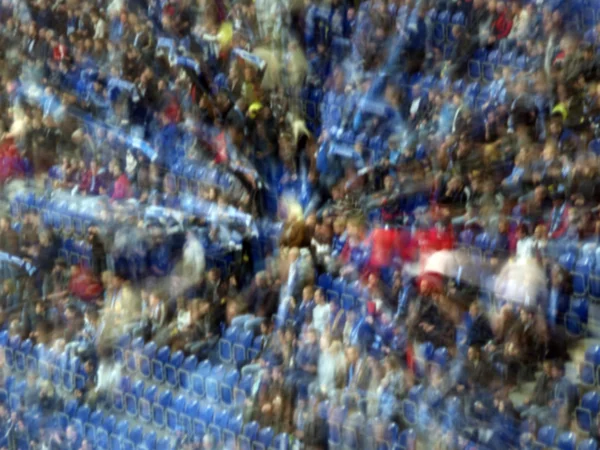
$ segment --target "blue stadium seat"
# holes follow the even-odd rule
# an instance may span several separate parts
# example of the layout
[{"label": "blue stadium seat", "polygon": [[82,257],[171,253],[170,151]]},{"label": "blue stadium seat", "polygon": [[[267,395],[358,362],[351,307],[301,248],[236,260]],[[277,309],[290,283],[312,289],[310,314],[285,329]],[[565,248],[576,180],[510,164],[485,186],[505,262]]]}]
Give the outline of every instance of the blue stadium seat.
[{"label": "blue stadium seat", "polygon": [[144,382],[138,379],[133,385],[130,392],[125,393],[125,406],[126,414],[131,417],[137,417],[138,413],[138,404],[139,400],[143,398],[144,390]]},{"label": "blue stadium seat", "polygon": [[158,390],[156,385],[151,385],[147,387],[143,397],[139,399],[138,404],[138,412],[140,420],[145,423],[150,423],[152,420],[152,406],[157,398],[157,394]]},{"label": "blue stadium seat", "polygon": [[154,403],[152,410],[153,418],[153,424],[158,427],[164,427],[165,423],[165,415],[166,409],[170,407],[172,396],[171,391],[167,390],[160,393],[158,397],[158,401]]},{"label": "blue stadium seat", "polygon": [[226,427],[222,431],[223,443],[225,447],[231,446],[231,445],[236,443],[238,438],[241,434],[243,426],[243,418],[241,414],[236,416],[232,416],[230,417]]},{"label": "blue stadium seat", "polygon": [[593,139],[588,145],[588,151],[593,153],[598,156],[599,154],[600,156],[600,139]]},{"label": "blue stadium seat", "polygon": [[274,436],[274,432],[271,427],[267,427],[261,429],[258,433],[256,440],[253,444],[253,450],[268,450]]},{"label": "blue stadium seat", "polygon": [[562,432],[556,440],[555,448],[559,450],[576,450],[576,445],[577,439],[575,434],[571,432]]},{"label": "blue stadium seat", "polygon": [[258,434],[259,428],[260,428],[258,422],[255,421],[248,423],[243,427],[243,431],[239,438],[239,450],[252,450],[252,443],[256,438]]},{"label": "blue stadium seat", "polygon": [[234,389],[239,379],[239,373],[236,369],[232,369],[226,373],[224,378],[220,385],[220,401],[225,405],[230,406],[233,402],[233,395]]},{"label": "blue stadium seat", "polygon": [[225,369],[223,365],[217,365],[212,368],[211,374],[205,379],[205,391],[206,397],[209,401],[216,402],[220,401],[220,384],[223,379],[225,375]]},{"label": "blue stadium seat", "polygon": [[600,300],[600,275],[596,272],[592,274],[590,274],[588,284],[589,282],[589,295],[592,299],[596,300]]},{"label": "blue stadium seat", "polygon": [[598,450],[598,445],[595,439],[591,438],[587,439],[582,440],[584,441],[580,441],[577,447],[577,450]]},{"label": "blue stadium seat", "polygon": [[402,450],[408,450],[413,448],[416,441],[416,432],[412,429],[407,429],[400,433],[398,440],[398,448]]},{"label": "blue stadium seat", "polygon": [[591,386],[596,384],[596,369],[593,363],[585,361],[580,363],[579,370],[579,377],[581,382],[585,385]]},{"label": "blue stadium seat", "polygon": [[180,415],[184,412],[186,405],[186,398],[184,395],[180,395],[175,399],[173,400],[171,406],[165,410],[165,416],[167,429],[171,431],[177,431],[179,420]]},{"label": "blue stadium seat", "polygon": [[156,444],[156,450],[172,450],[172,449],[169,442],[169,438],[165,436],[159,439],[158,440]]},{"label": "blue stadium seat", "polygon": [[116,362],[124,362],[124,356],[125,350],[129,347],[131,340],[129,335],[123,335],[117,340],[113,355]]},{"label": "blue stadium seat", "polygon": [[156,357],[152,361],[152,378],[156,381],[163,382],[165,378],[165,371],[164,366],[169,360],[170,354],[170,350],[168,346],[164,346],[157,350]]},{"label": "blue stadium seat", "polygon": [[156,343],[152,341],[145,345],[141,355],[139,357],[139,370],[142,375],[146,378],[150,378],[152,374],[151,365],[151,361],[155,358],[157,349]]},{"label": "blue stadium seat", "polygon": [[587,294],[587,289],[589,276],[591,272],[592,266],[592,259],[587,257],[582,257],[577,260],[575,267],[572,273],[572,283],[573,291],[574,295],[578,295],[581,296]]},{"label": "blue stadium seat", "polygon": [[208,430],[214,438],[217,443],[222,443],[222,433],[225,429],[229,421],[230,414],[227,409],[222,409],[215,413],[213,423],[209,424],[209,428]]},{"label": "blue stadium seat", "polygon": [[191,378],[192,390],[199,398],[203,398],[205,395],[205,379],[211,374],[212,366],[208,360],[205,360],[197,366],[197,368],[193,374]]},{"label": "blue stadium seat", "polygon": [[252,374],[248,374],[241,378],[238,384],[234,388],[234,403],[239,406],[243,405],[246,399],[250,397],[254,379]]},{"label": "blue stadium seat", "polygon": [[149,431],[144,434],[143,439],[143,445],[145,450],[154,450],[156,446],[157,442],[157,435],[155,431]]},{"label": "blue stadium seat", "polygon": [[194,428],[193,426],[194,420],[199,417],[199,413],[200,407],[199,402],[195,400],[191,400],[186,403],[184,411],[180,414],[179,421],[180,426],[191,436],[193,433]]},{"label": "blue stadium seat", "polygon": [[556,437],[557,431],[555,427],[550,425],[542,426],[538,431],[537,438],[537,443],[545,447],[553,447]]},{"label": "blue stadium seat", "polygon": [[285,433],[281,433],[274,437],[270,449],[283,450],[290,450],[291,446],[289,440],[289,436]]},{"label": "blue stadium seat", "polygon": [[252,330],[244,330],[238,335],[238,339],[233,348],[234,363],[239,366],[240,366],[249,359],[247,354],[252,345],[254,335]]},{"label": "blue stadium seat", "polygon": [[585,432],[589,432],[594,421],[600,409],[600,393],[593,391],[591,391],[584,394],[581,399],[580,406],[576,408],[576,417],[577,423],[580,429]]},{"label": "blue stadium seat", "polygon": [[203,405],[199,412],[199,416],[193,421],[194,435],[197,436],[203,436],[207,432],[209,425],[213,422],[214,412],[212,405]]},{"label": "blue stadium seat", "polygon": [[198,364],[196,355],[189,355],[184,361],[178,373],[178,380],[180,388],[188,392],[191,388],[191,377]]},{"label": "blue stadium seat", "polygon": [[165,377],[167,384],[174,388],[178,387],[178,372],[184,360],[184,356],[183,352],[179,350],[172,354],[167,365],[166,363],[164,366]]},{"label": "blue stadium seat", "polygon": [[237,337],[242,330],[237,327],[229,327],[225,332],[223,336],[219,341],[219,356],[222,362],[227,363],[232,362],[233,354],[233,344],[237,341]]}]

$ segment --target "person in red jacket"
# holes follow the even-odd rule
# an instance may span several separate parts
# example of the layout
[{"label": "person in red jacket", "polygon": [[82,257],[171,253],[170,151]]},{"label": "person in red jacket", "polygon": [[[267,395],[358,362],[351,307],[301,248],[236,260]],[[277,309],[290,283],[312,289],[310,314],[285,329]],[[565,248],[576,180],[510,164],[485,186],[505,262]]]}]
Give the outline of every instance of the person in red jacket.
[{"label": "person in red jacket", "polygon": [[122,172],[121,168],[119,164],[115,164],[113,167],[113,175],[115,180],[113,187],[113,192],[111,198],[113,200],[120,200],[127,199],[131,196],[131,192],[129,180],[126,174]]},{"label": "person in red jacket", "polygon": [[512,17],[510,11],[508,11],[504,2],[497,2],[496,9],[496,18],[492,25],[492,31],[496,41],[499,41],[508,37],[512,28]]}]

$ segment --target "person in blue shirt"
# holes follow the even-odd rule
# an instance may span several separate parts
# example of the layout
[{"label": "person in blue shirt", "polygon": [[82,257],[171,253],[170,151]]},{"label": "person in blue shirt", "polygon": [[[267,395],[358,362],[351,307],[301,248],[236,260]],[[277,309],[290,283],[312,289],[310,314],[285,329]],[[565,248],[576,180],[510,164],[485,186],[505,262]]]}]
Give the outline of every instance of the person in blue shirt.
[{"label": "person in blue shirt", "polygon": [[298,306],[296,307],[294,321],[297,332],[299,332],[304,324],[312,321],[312,312],[314,308],[315,304],[313,300],[313,287],[309,285],[310,286],[305,286],[302,292],[302,300]]}]

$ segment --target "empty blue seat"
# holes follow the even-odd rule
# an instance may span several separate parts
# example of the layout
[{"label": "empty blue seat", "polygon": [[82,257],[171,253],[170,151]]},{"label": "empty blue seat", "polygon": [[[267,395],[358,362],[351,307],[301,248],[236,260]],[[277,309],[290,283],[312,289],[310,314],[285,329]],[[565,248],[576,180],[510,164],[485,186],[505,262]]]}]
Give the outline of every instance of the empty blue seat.
[{"label": "empty blue seat", "polygon": [[228,409],[222,409],[215,413],[213,423],[209,425],[209,431],[217,443],[223,442],[221,440],[222,433],[225,429],[229,421],[229,417],[230,415]]},{"label": "empty blue seat", "polygon": [[234,389],[239,379],[239,373],[235,368],[226,373],[224,378],[220,386],[220,399],[223,404],[228,406],[233,403],[233,395]]},{"label": "empty blue seat", "polygon": [[557,432],[555,427],[550,425],[541,427],[538,431],[537,438],[538,445],[539,443],[544,447],[553,447]]},{"label": "empty blue seat", "polygon": [[211,374],[212,367],[209,361],[205,360],[197,366],[197,368],[193,374],[191,378],[192,389],[193,393],[202,399],[205,395],[205,379]]},{"label": "empty blue seat", "polygon": [[219,357],[224,363],[228,363],[232,361],[233,355],[233,346],[237,340],[237,336],[242,330],[237,327],[229,327],[225,332],[223,336],[219,341]]},{"label": "empty blue seat", "polygon": [[235,443],[239,435],[241,434],[243,425],[243,419],[242,415],[239,415],[230,417],[227,426],[222,430],[223,442],[225,446],[228,446]]},{"label": "empty blue seat", "polygon": [[241,332],[238,336],[237,342],[234,345],[233,352],[234,362],[239,366],[245,362],[248,358],[248,350],[252,346],[254,335],[252,330],[246,330]]},{"label": "empty blue seat", "polygon": [[168,346],[163,346],[157,351],[156,356],[152,361],[152,376],[154,380],[159,382],[163,382],[165,378],[165,371],[164,366],[169,360],[170,354],[170,350]]},{"label": "empty blue seat", "polygon": [[157,435],[155,431],[146,432],[143,438],[143,445],[145,449],[146,450],[154,450],[156,446],[157,440]]},{"label": "empty blue seat", "polygon": [[450,356],[447,348],[443,347],[439,347],[441,348],[436,349],[433,356],[433,362],[437,365],[442,369],[445,369],[448,362],[450,358]]},{"label": "empty blue seat", "polygon": [[330,274],[328,273],[324,273],[320,275],[319,275],[317,283],[319,287],[326,291],[331,287],[332,282],[332,278]]},{"label": "empty blue seat", "polygon": [[158,397],[158,401],[154,403],[152,410],[153,418],[153,422],[155,426],[162,427],[165,425],[165,415],[166,409],[170,406],[172,397],[171,391],[167,390],[160,393]]},{"label": "empty blue seat", "polygon": [[575,434],[571,432],[562,432],[556,440],[555,448],[559,450],[576,450],[576,443],[577,439]]},{"label": "empty blue seat", "polygon": [[184,410],[182,414],[180,414],[179,421],[181,427],[190,435],[192,435],[194,430],[193,426],[194,420],[198,418],[200,409],[199,402],[195,400],[187,402]]},{"label": "empty blue seat", "polygon": [[576,408],[576,417],[577,423],[580,429],[586,432],[590,430],[595,418],[600,410],[600,393],[593,391],[591,391],[584,394],[581,399],[580,406]]},{"label": "empty blue seat", "polygon": [[268,450],[273,440],[274,432],[271,427],[267,427],[261,429],[258,433],[257,437],[253,445],[253,449],[260,450]]},{"label": "empty blue seat", "polygon": [[174,388],[178,386],[178,372],[182,364],[184,359],[184,355],[182,351],[177,351],[171,355],[168,364],[164,364],[165,372],[165,378],[168,384]]},{"label": "empty blue seat", "polygon": [[212,422],[214,417],[214,411],[212,406],[208,405],[204,405],[199,411],[198,417],[193,420],[193,431],[195,436],[202,436],[206,433],[209,426]]},{"label": "empty blue seat", "polygon": [[151,422],[152,418],[152,406],[157,398],[157,385],[152,385],[147,387],[143,397],[139,399],[138,404],[138,413],[140,420],[146,423]]},{"label": "empty blue seat", "polygon": [[193,372],[195,371],[198,364],[196,355],[189,355],[184,361],[178,373],[178,379],[180,388],[187,391],[191,390],[191,377]]},{"label": "empty blue seat", "polygon": [[225,374],[225,370],[223,365],[217,365],[212,368],[211,374],[205,379],[205,393],[206,397],[209,401],[216,402],[220,401],[220,384],[223,379]]},{"label": "empty blue seat", "polygon": [[141,426],[136,426],[130,430],[129,435],[129,439],[137,446],[141,444],[142,442],[143,435],[143,431]]},{"label": "empty blue seat", "polygon": [[96,429],[101,427],[104,417],[102,411],[98,410],[91,413],[87,422],[88,423],[84,423],[84,434],[87,440],[88,439],[94,446],[96,441]]},{"label": "empty blue seat", "polygon": [[156,444],[156,450],[172,450],[169,442],[169,438],[167,437],[163,437],[159,439]]},{"label": "empty blue seat", "polygon": [[579,376],[582,383],[586,385],[596,385],[596,369],[593,363],[585,361],[580,363],[579,370]]},{"label": "empty blue seat", "polygon": [[598,445],[595,439],[591,438],[582,441],[578,444],[577,449],[578,450],[598,450]]},{"label": "empty blue seat", "polygon": [[178,426],[178,422],[180,414],[184,412],[186,404],[186,397],[183,395],[179,395],[172,403],[170,407],[166,409],[165,416],[166,414],[166,425],[168,429],[172,431],[176,431]]},{"label": "empty blue seat", "polygon": [[586,350],[584,354],[584,360],[591,363],[595,366],[600,366],[600,345],[592,345],[594,346],[589,346]]},{"label": "empty blue seat", "polygon": [[258,432],[259,428],[259,424],[255,421],[254,421],[247,424],[243,427],[243,431],[239,438],[239,444],[240,450],[252,450],[252,442],[256,439]]},{"label": "empty blue seat", "polygon": [[280,433],[273,439],[271,447],[272,448],[279,450],[290,450],[291,446],[289,442],[289,436],[285,433]]},{"label": "empty blue seat", "polygon": [[238,384],[234,388],[234,401],[236,405],[243,405],[246,399],[250,397],[252,387],[254,383],[254,379],[252,374],[248,374],[241,378]]},{"label": "empty blue seat", "polygon": [[116,362],[124,362],[124,356],[125,350],[129,347],[131,340],[129,335],[123,335],[117,340],[113,355]]},{"label": "empty blue seat", "polygon": [[139,370],[143,377],[149,378],[152,375],[151,364],[156,355],[157,347],[155,343],[152,341],[146,344],[139,358]]}]

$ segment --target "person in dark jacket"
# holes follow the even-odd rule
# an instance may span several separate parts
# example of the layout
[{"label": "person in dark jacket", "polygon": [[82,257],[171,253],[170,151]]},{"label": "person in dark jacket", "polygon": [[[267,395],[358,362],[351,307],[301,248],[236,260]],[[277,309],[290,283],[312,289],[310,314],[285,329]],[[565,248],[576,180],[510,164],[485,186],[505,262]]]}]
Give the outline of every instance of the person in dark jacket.
[{"label": "person in dark jacket", "polygon": [[473,302],[470,306],[467,320],[468,324],[467,329],[467,335],[466,344],[469,346],[483,346],[493,339],[493,334],[489,319],[484,315],[478,302]]},{"label": "person in dark jacket", "polygon": [[0,220],[0,250],[15,256],[19,254],[19,236],[17,232],[12,228],[11,219],[8,217],[2,217]]}]

